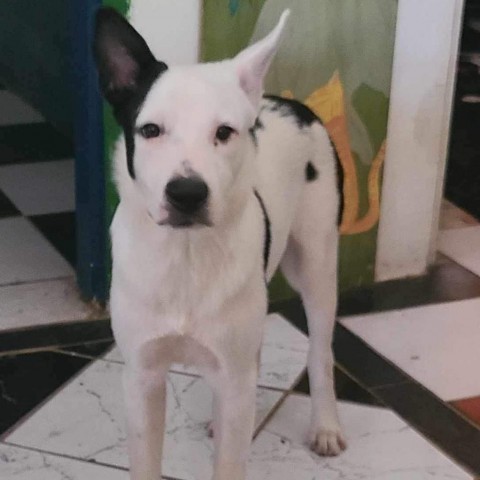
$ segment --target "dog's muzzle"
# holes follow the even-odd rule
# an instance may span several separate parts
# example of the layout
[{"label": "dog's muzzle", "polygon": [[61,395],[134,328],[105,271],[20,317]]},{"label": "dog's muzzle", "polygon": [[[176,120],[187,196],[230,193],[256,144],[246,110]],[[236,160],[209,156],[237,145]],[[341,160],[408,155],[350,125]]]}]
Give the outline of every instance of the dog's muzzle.
[{"label": "dog's muzzle", "polygon": [[201,178],[196,177],[179,177],[172,180],[166,185],[165,193],[169,206],[169,216],[166,223],[174,227],[186,227],[198,224],[209,225],[208,216],[206,211],[206,207],[209,191],[207,184]]}]

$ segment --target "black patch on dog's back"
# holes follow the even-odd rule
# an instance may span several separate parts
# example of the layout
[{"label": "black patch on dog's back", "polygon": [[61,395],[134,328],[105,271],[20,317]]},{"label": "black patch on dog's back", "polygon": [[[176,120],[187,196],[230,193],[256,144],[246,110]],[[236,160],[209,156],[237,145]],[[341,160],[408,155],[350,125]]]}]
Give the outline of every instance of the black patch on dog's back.
[{"label": "black patch on dog's back", "polygon": [[318,172],[310,161],[309,163],[308,161],[305,172],[307,182],[314,181],[318,176]]},{"label": "black patch on dog's back", "polygon": [[264,129],[264,125],[260,119],[260,112],[255,121],[254,125],[249,129],[249,133],[255,145],[258,145],[257,131],[259,130],[263,130]]},{"label": "black patch on dog's back", "polygon": [[[308,107],[304,104],[296,100],[281,97],[273,95],[265,95],[264,98],[270,101],[270,111],[277,112],[282,116],[287,117],[289,116],[293,118],[300,129],[310,126],[315,123],[323,125],[320,118]],[[330,141],[334,154],[336,163],[337,189],[339,201],[339,207],[337,223],[339,226],[342,219],[344,207],[344,197],[343,192],[344,172],[335,146],[330,137]],[[305,170],[306,181],[313,181],[317,178],[319,173],[315,168],[311,162],[308,162]]]},{"label": "black patch on dog's back", "polygon": [[290,99],[272,95],[266,95],[263,97],[271,102],[270,110],[272,111],[279,112],[281,116],[288,117],[292,117],[295,121],[298,127],[301,128],[311,125],[316,122],[321,123],[321,121],[315,113],[303,103],[294,99]]}]

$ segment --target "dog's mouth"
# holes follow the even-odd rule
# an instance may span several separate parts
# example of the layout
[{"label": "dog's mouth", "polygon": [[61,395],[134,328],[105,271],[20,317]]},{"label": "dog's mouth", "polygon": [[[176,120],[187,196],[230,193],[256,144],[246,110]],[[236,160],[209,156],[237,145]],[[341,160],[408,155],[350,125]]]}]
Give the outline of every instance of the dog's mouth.
[{"label": "dog's mouth", "polygon": [[170,210],[168,214],[167,218],[156,223],[160,226],[169,226],[176,229],[181,229],[201,227],[211,227],[212,223],[210,219],[207,211],[203,211],[192,215],[182,213],[175,210]]}]

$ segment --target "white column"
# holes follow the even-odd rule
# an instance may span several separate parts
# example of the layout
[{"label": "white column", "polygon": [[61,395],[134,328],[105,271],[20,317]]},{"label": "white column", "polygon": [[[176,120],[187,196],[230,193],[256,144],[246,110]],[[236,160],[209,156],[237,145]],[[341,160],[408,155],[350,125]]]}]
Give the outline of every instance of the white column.
[{"label": "white column", "polygon": [[443,188],[459,39],[463,8],[463,0],[399,0],[393,71],[380,221],[378,238],[376,264],[376,280],[380,281],[421,274],[425,272],[435,253],[441,199]]}]

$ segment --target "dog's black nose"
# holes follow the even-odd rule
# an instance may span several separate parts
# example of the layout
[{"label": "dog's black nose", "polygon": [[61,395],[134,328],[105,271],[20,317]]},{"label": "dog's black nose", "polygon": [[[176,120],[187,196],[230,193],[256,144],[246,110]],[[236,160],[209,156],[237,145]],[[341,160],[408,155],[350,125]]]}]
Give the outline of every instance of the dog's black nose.
[{"label": "dog's black nose", "polygon": [[166,186],[165,190],[166,196],[171,205],[181,212],[187,214],[192,214],[198,211],[206,202],[208,195],[208,187],[204,181],[197,177],[180,177],[170,181]]}]

